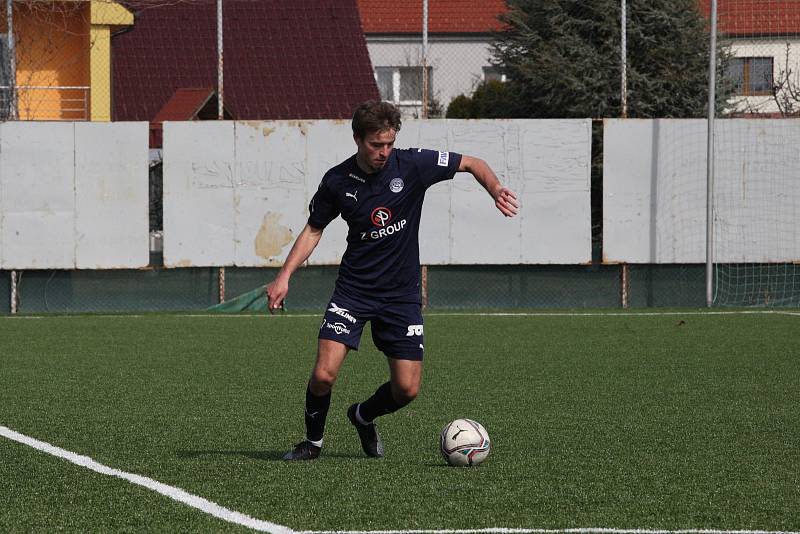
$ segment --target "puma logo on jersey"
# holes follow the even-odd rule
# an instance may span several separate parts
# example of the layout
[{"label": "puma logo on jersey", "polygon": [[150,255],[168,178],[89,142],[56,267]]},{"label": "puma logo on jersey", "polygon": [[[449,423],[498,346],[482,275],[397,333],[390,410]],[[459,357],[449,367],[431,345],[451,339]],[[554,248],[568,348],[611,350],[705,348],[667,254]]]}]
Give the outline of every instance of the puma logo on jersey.
[{"label": "puma logo on jersey", "polygon": [[358,191],[356,190],[355,192],[351,193],[345,192],[346,197],[350,197],[354,199],[356,202],[358,201],[357,196]]}]

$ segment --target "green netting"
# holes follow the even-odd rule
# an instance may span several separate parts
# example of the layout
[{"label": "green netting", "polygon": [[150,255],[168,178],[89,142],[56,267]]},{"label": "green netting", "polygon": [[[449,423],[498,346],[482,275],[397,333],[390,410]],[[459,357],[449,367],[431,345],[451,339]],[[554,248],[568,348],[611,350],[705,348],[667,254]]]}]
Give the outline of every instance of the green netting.
[{"label": "green netting", "polygon": [[249,312],[267,312],[267,304],[264,287],[258,287],[224,302],[212,306],[207,310],[214,312],[232,313],[248,311]]},{"label": "green netting", "polygon": [[74,271],[21,271],[18,285],[19,297],[19,312],[24,313],[53,312],[113,312],[174,311],[204,309],[218,301],[218,280],[215,269],[192,268],[175,270],[158,269],[154,270]]},{"label": "green netting", "polygon": [[0,271],[0,313],[5,314],[10,313],[10,295],[11,275],[10,271]]},{"label": "green netting", "polygon": [[[166,269],[97,271],[19,271],[19,312],[24,313],[56,312],[60,313],[99,312],[194,311],[211,309],[222,312],[264,311],[266,307],[262,289],[278,273],[276,268],[226,268],[226,302],[220,307],[218,268]],[[571,308],[617,307],[621,305],[620,265],[562,266],[541,266],[432,266],[428,268],[428,305],[431,310],[464,309]],[[634,307],[701,307],[705,305],[705,267],[701,265],[629,265],[629,306]],[[298,270],[292,278],[286,306],[289,311],[321,311],[333,291],[338,267],[310,267]],[[0,277],[0,313],[9,314],[10,272],[4,271]]]},{"label": "green netting", "polygon": [[548,265],[544,266],[437,266],[428,268],[428,305],[432,309],[489,308],[527,308],[550,307],[572,308],[620,306],[619,267],[603,265],[582,266]]},{"label": "green netting", "polygon": [[629,265],[629,306],[634,307],[702,307],[706,306],[705,265]]},{"label": "green netting", "polygon": [[[335,282],[338,272],[338,266],[304,267],[295,272],[290,281],[290,290],[285,303],[286,309],[291,311],[298,310],[319,310],[326,305],[334,288]],[[257,290],[263,293],[263,288],[268,282],[272,281],[278,272],[278,268],[226,268],[226,300],[233,300],[242,295]],[[265,302],[261,309],[266,310]]]}]

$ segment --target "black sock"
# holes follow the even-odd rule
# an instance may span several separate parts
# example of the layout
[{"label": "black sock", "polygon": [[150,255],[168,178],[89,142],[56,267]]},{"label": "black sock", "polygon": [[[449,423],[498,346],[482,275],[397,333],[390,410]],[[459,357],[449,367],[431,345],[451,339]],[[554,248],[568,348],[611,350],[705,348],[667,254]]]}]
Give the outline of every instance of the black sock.
[{"label": "black sock", "polygon": [[386,382],[378,388],[374,394],[368,399],[359,405],[359,414],[364,421],[371,422],[377,417],[395,412],[410,402],[398,403],[394,398],[391,391],[391,382]]},{"label": "black sock", "polygon": [[326,395],[320,396],[314,395],[308,387],[306,392],[305,413],[306,439],[313,441],[320,441],[323,437],[326,419],[331,399],[331,394],[329,391]]}]

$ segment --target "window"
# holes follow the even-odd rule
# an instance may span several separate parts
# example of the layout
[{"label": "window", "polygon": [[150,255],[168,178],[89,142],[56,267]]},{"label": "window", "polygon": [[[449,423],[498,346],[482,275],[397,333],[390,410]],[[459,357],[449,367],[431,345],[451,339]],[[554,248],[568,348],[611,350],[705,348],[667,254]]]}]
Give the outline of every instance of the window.
[{"label": "window", "polygon": [[[398,104],[421,104],[423,97],[422,67],[375,67],[375,77],[382,100],[388,101]],[[428,100],[432,99],[433,92],[432,75],[432,67],[427,67]]]},{"label": "window", "polygon": [[483,67],[483,80],[488,82],[494,80],[502,82],[508,81],[507,75],[503,72],[500,67],[489,66],[491,67]]},{"label": "window", "polygon": [[731,59],[726,71],[726,75],[733,85],[733,89],[735,94],[748,96],[771,95],[773,91],[773,57],[740,57]]}]

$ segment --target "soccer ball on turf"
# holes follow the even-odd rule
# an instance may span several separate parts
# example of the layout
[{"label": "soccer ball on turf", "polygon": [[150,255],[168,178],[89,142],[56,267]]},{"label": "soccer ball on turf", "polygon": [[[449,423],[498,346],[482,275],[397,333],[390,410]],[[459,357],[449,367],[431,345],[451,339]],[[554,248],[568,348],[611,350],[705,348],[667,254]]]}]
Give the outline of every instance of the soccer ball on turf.
[{"label": "soccer ball on turf", "polygon": [[490,438],[484,427],[478,422],[468,419],[457,419],[445,425],[440,435],[440,451],[447,462],[454,466],[476,466],[483,462],[489,454],[491,446]]}]

